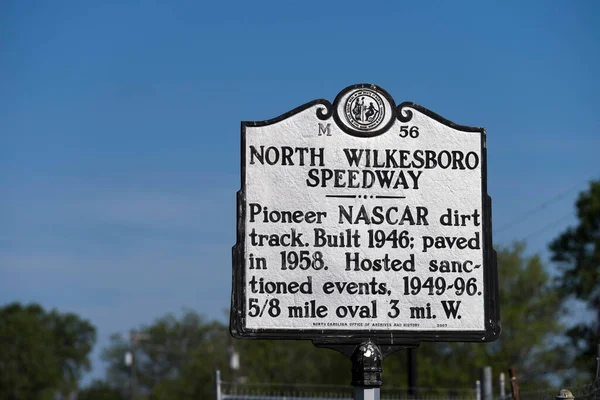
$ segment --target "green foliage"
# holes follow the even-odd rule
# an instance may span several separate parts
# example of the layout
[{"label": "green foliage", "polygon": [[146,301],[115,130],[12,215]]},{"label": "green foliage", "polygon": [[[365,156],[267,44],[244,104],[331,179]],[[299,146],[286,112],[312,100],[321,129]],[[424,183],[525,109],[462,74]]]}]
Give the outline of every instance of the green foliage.
[{"label": "green foliage", "polygon": [[300,382],[318,384],[331,384],[348,385],[351,379],[350,369],[351,365],[350,361],[342,354],[329,349],[317,348],[309,341],[271,340],[240,340],[235,343],[240,353],[240,357],[243,363],[240,373],[247,377],[250,382],[274,382],[290,384]]},{"label": "green foliage", "polygon": [[[207,321],[193,311],[186,311],[180,319],[170,315],[160,318],[153,324],[141,327],[138,331],[144,335],[138,342],[135,351],[138,393],[149,395],[153,398],[168,399],[164,393],[170,393],[177,398],[208,398],[213,390],[213,378],[215,369],[226,369],[227,363],[226,345],[229,340],[229,333],[224,325],[213,321]],[[131,349],[128,341],[121,337],[115,335],[109,348],[104,350],[102,358],[109,363],[107,375],[110,386],[121,389],[130,396],[130,385],[131,367],[126,366],[123,361],[125,353]]]},{"label": "green foliage", "polygon": [[53,399],[56,392],[66,394],[76,389],[82,371],[88,370],[90,365],[88,357],[95,340],[95,329],[89,322],[82,320],[74,314],[61,314],[56,311],[46,312],[37,304],[24,306],[14,303],[0,308],[0,400],[19,399]]},{"label": "green foliage", "polygon": [[576,203],[578,221],[576,226],[568,228],[555,239],[550,245],[552,260],[558,262],[561,268],[562,275],[559,282],[560,288],[563,292],[585,302],[596,314],[596,320],[590,323],[578,325],[569,331],[569,335],[578,352],[577,363],[582,372],[592,376],[595,366],[596,343],[600,335],[600,181],[592,181],[588,190],[581,193]]},{"label": "green foliage", "polygon": [[[180,318],[166,316],[140,330],[149,336],[139,343],[137,355],[139,379],[142,393],[149,399],[181,399],[212,398],[214,390],[214,371],[220,369],[225,382],[276,383],[292,389],[292,384],[305,383],[349,386],[351,378],[351,364],[345,356],[332,350],[317,348],[309,341],[233,340],[224,324],[207,320],[189,310]],[[497,374],[513,366],[517,368],[521,382],[537,385],[545,378],[547,372],[562,368],[564,352],[554,348],[552,340],[561,331],[558,322],[561,311],[561,300],[538,256],[525,256],[525,244],[518,243],[498,250],[500,298],[503,330],[500,340],[492,343],[423,343],[418,350],[419,386],[438,388],[472,387],[481,367],[491,365]],[[122,388],[127,388],[131,370],[123,365],[123,356],[129,345],[116,337],[111,347],[105,351],[105,359],[110,362],[109,375]],[[384,361],[384,380],[386,387],[406,387],[407,351],[398,351]],[[239,355],[240,367],[235,373],[229,368],[228,353],[234,348]]]},{"label": "green foliage", "polygon": [[[237,380],[254,383],[271,382],[294,384],[298,382],[350,384],[350,363],[344,356],[331,350],[315,348],[310,341],[278,341],[262,340],[236,341],[232,339],[226,325],[213,321],[207,321],[193,311],[186,311],[180,319],[170,315],[160,318],[154,324],[141,327],[138,331],[147,335],[146,340],[140,340],[136,350],[139,393],[150,399],[186,399],[209,398],[214,395],[214,373],[218,368],[222,373],[222,380],[230,382]],[[123,364],[124,353],[131,347],[122,337],[113,337],[111,346],[104,351],[103,357],[109,364],[107,376],[111,386],[122,389],[128,394],[131,369]],[[235,349],[241,360],[240,369],[234,373],[229,366],[229,352]]]},{"label": "green foliage", "polygon": [[125,400],[125,397],[117,390],[109,386],[106,382],[99,381],[95,381],[86,388],[79,391],[77,395],[77,400]]},{"label": "green foliage", "polygon": [[[563,368],[563,353],[553,341],[561,331],[558,321],[561,314],[561,299],[554,287],[538,256],[525,256],[525,244],[516,243],[509,247],[498,249],[499,290],[500,309],[502,324],[502,334],[497,341],[490,343],[424,343],[417,349],[419,386],[438,388],[472,387],[474,380],[478,379],[481,366],[492,366],[494,373],[505,372],[512,366],[518,369],[520,382],[527,382],[531,386],[537,386],[550,372]],[[385,361],[384,370],[386,382],[405,387],[406,377],[406,355],[400,352],[391,356]]]}]

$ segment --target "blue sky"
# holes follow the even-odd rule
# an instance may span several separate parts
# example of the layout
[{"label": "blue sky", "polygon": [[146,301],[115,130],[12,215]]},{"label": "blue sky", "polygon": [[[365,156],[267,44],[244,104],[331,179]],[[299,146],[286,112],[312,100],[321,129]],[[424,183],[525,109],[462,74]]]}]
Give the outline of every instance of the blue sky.
[{"label": "blue sky", "polygon": [[48,308],[77,312],[98,326],[99,342],[94,354],[94,377],[104,374],[98,355],[112,333],[125,331],[165,314],[191,307],[209,318],[227,320],[223,311],[229,306],[231,270],[230,250],[235,240],[235,193],[239,188],[239,121],[270,119],[315,98],[333,99],[347,85],[368,82],[382,86],[399,102],[412,100],[457,123],[485,127],[488,134],[488,190],[493,199],[494,240],[498,245],[527,237],[530,251],[547,255],[546,244],[574,220],[573,201],[590,179],[599,178],[600,120],[600,50],[599,3],[594,1],[520,2],[344,2],[306,1],[198,2],[179,1],[29,2],[5,1],[0,7],[0,302],[39,302]]}]

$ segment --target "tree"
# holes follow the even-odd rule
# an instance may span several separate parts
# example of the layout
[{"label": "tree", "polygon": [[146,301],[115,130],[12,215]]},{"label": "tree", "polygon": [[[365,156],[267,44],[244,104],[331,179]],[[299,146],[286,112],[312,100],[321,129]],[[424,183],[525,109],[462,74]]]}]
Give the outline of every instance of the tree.
[{"label": "tree", "polygon": [[321,384],[349,385],[351,378],[351,364],[347,357],[336,351],[324,348],[317,348],[309,340],[239,340],[236,344],[240,351],[240,358],[243,362],[240,373],[251,382],[272,382],[284,384],[304,383]]},{"label": "tree", "polygon": [[62,314],[55,310],[47,312],[37,304],[23,306],[17,302],[0,308],[0,400],[19,399],[53,399],[56,393],[67,394],[75,390],[82,372],[90,368],[89,354],[95,340],[95,328],[88,322],[71,313]]},{"label": "tree", "polygon": [[581,193],[576,201],[577,223],[576,227],[569,227],[550,243],[551,259],[559,264],[562,274],[559,284],[562,291],[586,303],[596,314],[595,320],[588,323],[581,323],[577,325],[568,332],[577,351],[577,365],[582,368],[582,372],[593,373],[595,366],[596,343],[600,337],[600,181],[592,181],[588,190]]},{"label": "tree", "polygon": [[[146,339],[139,342],[136,353],[137,361],[136,373],[141,393],[151,399],[185,399],[212,398],[214,389],[214,374],[217,369],[221,370],[223,380],[228,382],[241,381],[252,383],[265,383],[291,384],[299,382],[348,384],[350,380],[350,362],[342,355],[330,350],[316,348],[308,341],[238,340],[231,338],[227,326],[217,321],[208,321],[193,311],[187,311],[179,318],[169,315],[160,318],[150,325],[138,328]],[[104,350],[103,359],[109,363],[107,376],[111,386],[128,391],[131,369],[123,364],[124,353],[130,349],[129,344],[120,337],[115,336],[110,347]],[[235,373],[229,368],[229,351],[234,348],[240,358],[240,369]]]},{"label": "tree", "polygon": [[[225,325],[215,321],[208,321],[189,310],[179,318],[168,316],[158,319],[154,324],[140,328],[148,337],[137,345],[138,376],[142,391],[150,399],[177,399],[212,398],[215,370],[220,368],[223,380],[228,382],[269,383],[284,384],[289,388],[298,383],[349,385],[351,378],[351,363],[346,357],[334,351],[315,347],[310,341],[271,340],[235,340],[231,338]],[[498,250],[500,299],[503,332],[499,340],[490,344],[474,343],[423,343],[419,349],[419,386],[440,387],[462,387],[471,389],[481,367],[489,365],[499,372],[514,366],[518,369],[521,381],[538,384],[552,371],[558,370],[564,361],[563,352],[553,350],[556,345],[552,340],[560,333],[561,297],[553,286],[538,256],[525,256],[525,244],[517,243]],[[110,362],[109,372],[110,382],[121,388],[127,387],[131,371],[123,364],[123,356],[129,345],[116,337],[111,347],[105,351],[105,359]],[[384,375],[385,387],[406,385],[406,351],[398,351],[384,361]],[[240,357],[240,368],[234,375],[228,364],[228,351],[233,345]]]},{"label": "tree", "polygon": [[[138,381],[138,392],[144,395],[154,395],[158,392],[169,392],[174,396],[179,392],[184,393],[179,398],[209,398],[213,390],[214,370],[218,368],[225,369],[227,364],[226,344],[230,337],[224,325],[214,321],[206,321],[203,317],[192,311],[186,311],[180,319],[170,314],[158,319],[152,324],[140,327],[136,332],[143,333],[144,339],[138,342],[135,350],[136,366],[136,374]],[[104,350],[102,358],[109,363],[107,374],[110,385],[130,394],[131,368],[124,364],[124,354],[131,350],[130,343],[119,336],[114,336],[109,347]],[[187,380],[185,378],[192,369],[196,375]],[[170,398],[166,395],[158,398]]]},{"label": "tree", "polygon": [[[515,367],[519,373],[521,382],[527,382],[534,387],[547,377],[547,373],[562,369],[564,354],[557,346],[555,338],[561,333],[559,318],[561,314],[561,295],[554,287],[538,255],[526,256],[524,243],[515,243],[508,247],[498,248],[499,294],[502,331],[500,338],[493,343],[422,343],[418,350],[418,368],[419,386],[437,388],[454,388],[458,387],[471,388],[475,379],[479,379],[479,368],[492,365],[493,371],[506,372],[509,367]],[[406,378],[406,353],[402,351],[391,356],[384,362],[384,376],[389,384],[396,386],[405,386]]]},{"label": "tree", "polygon": [[79,391],[77,395],[77,400],[125,400],[120,391],[113,388],[105,382],[96,380],[87,387]]}]

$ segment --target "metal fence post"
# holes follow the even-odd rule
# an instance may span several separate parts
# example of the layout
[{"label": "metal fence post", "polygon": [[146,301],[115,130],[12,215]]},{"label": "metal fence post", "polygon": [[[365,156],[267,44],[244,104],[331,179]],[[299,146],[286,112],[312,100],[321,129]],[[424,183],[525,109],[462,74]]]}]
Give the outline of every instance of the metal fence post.
[{"label": "metal fence post", "polygon": [[222,400],[221,391],[221,385],[220,370],[217,369],[215,374],[216,388],[216,400]]},{"label": "metal fence post", "polygon": [[509,368],[509,373],[511,384],[512,399],[515,400],[520,400],[520,397],[515,368]]},{"label": "metal fence post", "polygon": [[499,378],[500,392],[500,396],[502,400],[504,399],[506,395],[505,392],[505,374],[502,372],[501,371]]},{"label": "metal fence post", "polygon": [[596,369],[596,373],[595,378],[597,381],[600,376],[600,343],[598,343],[597,346]]},{"label": "metal fence post", "polygon": [[476,400],[481,400],[481,384],[480,380],[477,380],[476,383],[476,390],[475,388],[476,394]]},{"label": "metal fence post", "polygon": [[482,368],[481,372],[482,400],[492,400],[493,396],[492,387],[492,367],[487,366]]}]

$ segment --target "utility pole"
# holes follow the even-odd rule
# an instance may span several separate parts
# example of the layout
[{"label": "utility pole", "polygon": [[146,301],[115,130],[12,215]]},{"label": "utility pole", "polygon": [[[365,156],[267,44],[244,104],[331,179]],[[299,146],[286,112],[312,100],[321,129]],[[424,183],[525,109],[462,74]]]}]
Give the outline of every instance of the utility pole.
[{"label": "utility pole", "polygon": [[137,355],[136,357],[137,347],[139,341],[149,339],[149,335],[144,333],[140,333],[132,329],[128,334],[121,334],[122,337],[128,338],[130,345],[130,349],[125,355],[125,364],[131,367],[130,383],[131,395],[131,400],[136,400],[138,396],[137,368],[136,363]]}]

